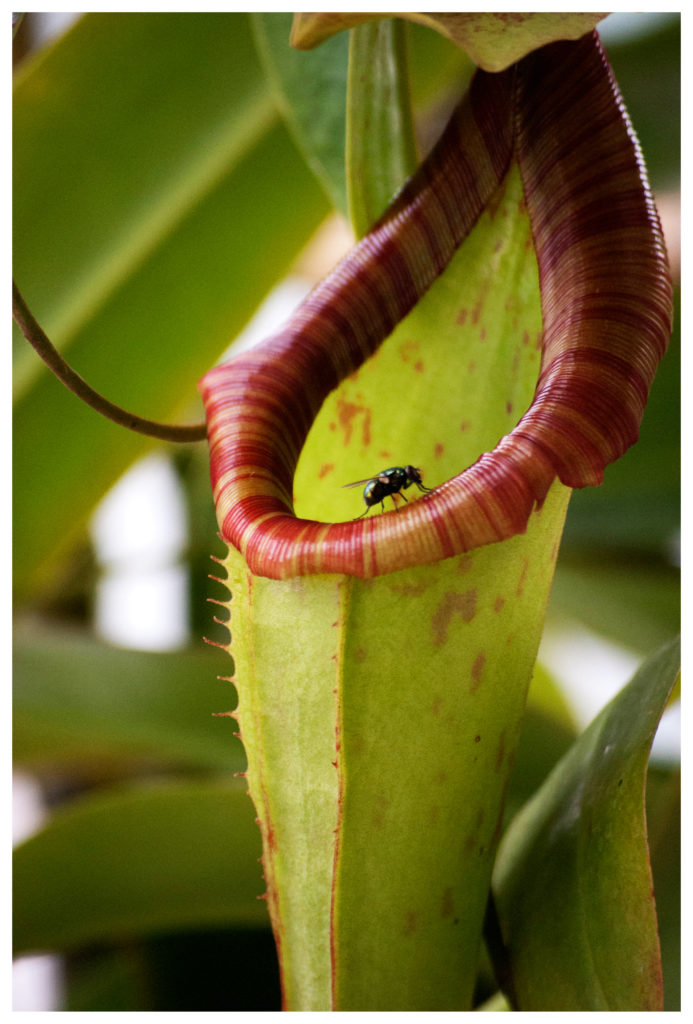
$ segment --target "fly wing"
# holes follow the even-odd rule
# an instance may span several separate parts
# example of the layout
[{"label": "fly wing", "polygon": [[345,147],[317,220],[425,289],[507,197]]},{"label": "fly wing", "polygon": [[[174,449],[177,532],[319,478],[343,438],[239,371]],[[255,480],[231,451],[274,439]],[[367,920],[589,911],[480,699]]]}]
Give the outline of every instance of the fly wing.
[{"label": "fly wing", "polygon": [[349,483],[341,486],[344,488],[351,488],[359,486],[363,486],[368,483],[378,478],[371,477]]}]

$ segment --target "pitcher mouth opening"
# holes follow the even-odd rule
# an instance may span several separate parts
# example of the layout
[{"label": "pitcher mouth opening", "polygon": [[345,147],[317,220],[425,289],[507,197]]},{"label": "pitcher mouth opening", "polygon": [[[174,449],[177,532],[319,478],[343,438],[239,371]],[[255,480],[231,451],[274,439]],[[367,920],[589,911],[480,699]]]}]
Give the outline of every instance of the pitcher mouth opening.
[{"label": "pitcher mouth opening", "polygon": [[[556,478],[570,488],[600,484],[605,467],[635,442],[652,380],[669,341],[672,315],[672,290],[662,234],[638,145],[595,32],[576,42],[550,43],[502,73],[477,72],[467,94],[433,151],[371,231],[308,297],[280,332],[253,350],[211,370],[200,384],[207,415],[213,489],[223,539],[243,553],[253,573],[276,578],[331,572],[367,577],[437,560],[522,533]],[[437,278],[478,219],[513,161],[519,166],[539,271],[543,327],[541,372],[531,406],[510,433],[459,475],[394,512],[334,524],[295,517],[292,500],[294,472],[307,434],[327,394],[368,358]]]}]

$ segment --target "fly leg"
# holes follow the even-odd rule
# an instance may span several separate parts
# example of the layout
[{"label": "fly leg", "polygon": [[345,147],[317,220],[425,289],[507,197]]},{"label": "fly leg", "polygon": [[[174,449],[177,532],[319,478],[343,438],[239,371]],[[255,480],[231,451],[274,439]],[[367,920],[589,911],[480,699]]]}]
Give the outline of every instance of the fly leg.
[{"label": "fly leg", "polygon": [[407,500],[404,494],[400,490],[399,492],[395,492],[391,495],[396,512],[398,512],[398,506],[396,498],[401,497],[406,503]]}]

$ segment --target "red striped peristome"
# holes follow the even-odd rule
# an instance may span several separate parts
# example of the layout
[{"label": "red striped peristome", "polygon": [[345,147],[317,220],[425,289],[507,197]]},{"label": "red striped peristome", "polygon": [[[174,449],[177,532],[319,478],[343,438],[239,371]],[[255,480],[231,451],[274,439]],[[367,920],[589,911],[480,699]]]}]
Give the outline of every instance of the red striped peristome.
[{"label": "red striped peristome", "polygon": [[[662,234],[635,137],[596,33],[575,42],[552,43],[498,75],[477,71],[464,101],[454,114],[439,143],[372,230],[298,308],[285,326],[265,343],[211,370],[200,383],[207,415],[214,497],[222,536],[243,553],[252,573],[275,578],[317,573],[345,573],[365,578],[439,560],[525,531],[529,517],[557,477],[570,488],[600,483],[604,468],[636,440],[648,392],[671,331],[672,292]],[[543,339],[541,369],[532,405],[511,432],[467,470],[399,511],[354,521],[330,524],[295,518],[292,505],[293,478],[301,448],[325,397],[375,351],[442,271],[500,184],[513,159],[518,162],[538,261],[542,303]]]}]

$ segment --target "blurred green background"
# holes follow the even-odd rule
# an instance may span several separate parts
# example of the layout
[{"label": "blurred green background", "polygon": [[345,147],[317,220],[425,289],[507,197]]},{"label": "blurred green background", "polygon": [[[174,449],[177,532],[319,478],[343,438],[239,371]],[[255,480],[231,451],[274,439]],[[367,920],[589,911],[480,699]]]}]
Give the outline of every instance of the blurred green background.
[{"label": "blurred green background", "polygon": [[[212,644],[226,641],[222,610],[206,602],[226,597],[209,556],[220,555],[204,445],[171,451],[103,421],[64,391],[14,332],[14,766],[39,800],[47,822],[18,847],[15,868],[15,952],[61,952],[59,995],[29,999],[57,998],[61,1009],[279,1009],[278,967],[261,895],[260,843],[242,778],[243,754],[231,720],[211,716],[235,704],[229,657]],[[340,35],[310,54],[284,53],[290,14],[87,14],[55,42],[34,48],[39,16],[26,15],[15,37],[14,162],[14,273],[24,297],[50,336],[79,372],[114,401],[152,418],[191,421],[203,417],[195,382],[244,328],[270,293],[267,334],[316,273],[326,272],[348,233],[330,220],[320,249],[303,250],[335,205],[344,208],[342,147],[347,38]],[[604,486],[573,494],[547,622],[547,637],[597,637],[636,662],[679,631],[680,345],[677,325],[647,408],[639,443],[606,473]],[[607,50],[641,143],[679,282],[680,28],[678,15],[643,22],[637,35],[604,33]],[[662,761],[652,768],[647,802],[669,1009],[678,1001],[678,772]],[[515,809],[536,787],[574,736],[581,717],[553,662],[539,670],[509,804]],[[434,32],[407,26],[419,141],[429,145],[471,70],[464,57]],[[126,473],[134,464],[149,481],[133,513]],[[603,703],[615,686],[597,671],[583,680]],[[325,128],[306,159],[301,151],[318,115]],[[567,661],[580,663],[580,648],[567,646]],[[113,623],[113,606],[128,616]]]}]

